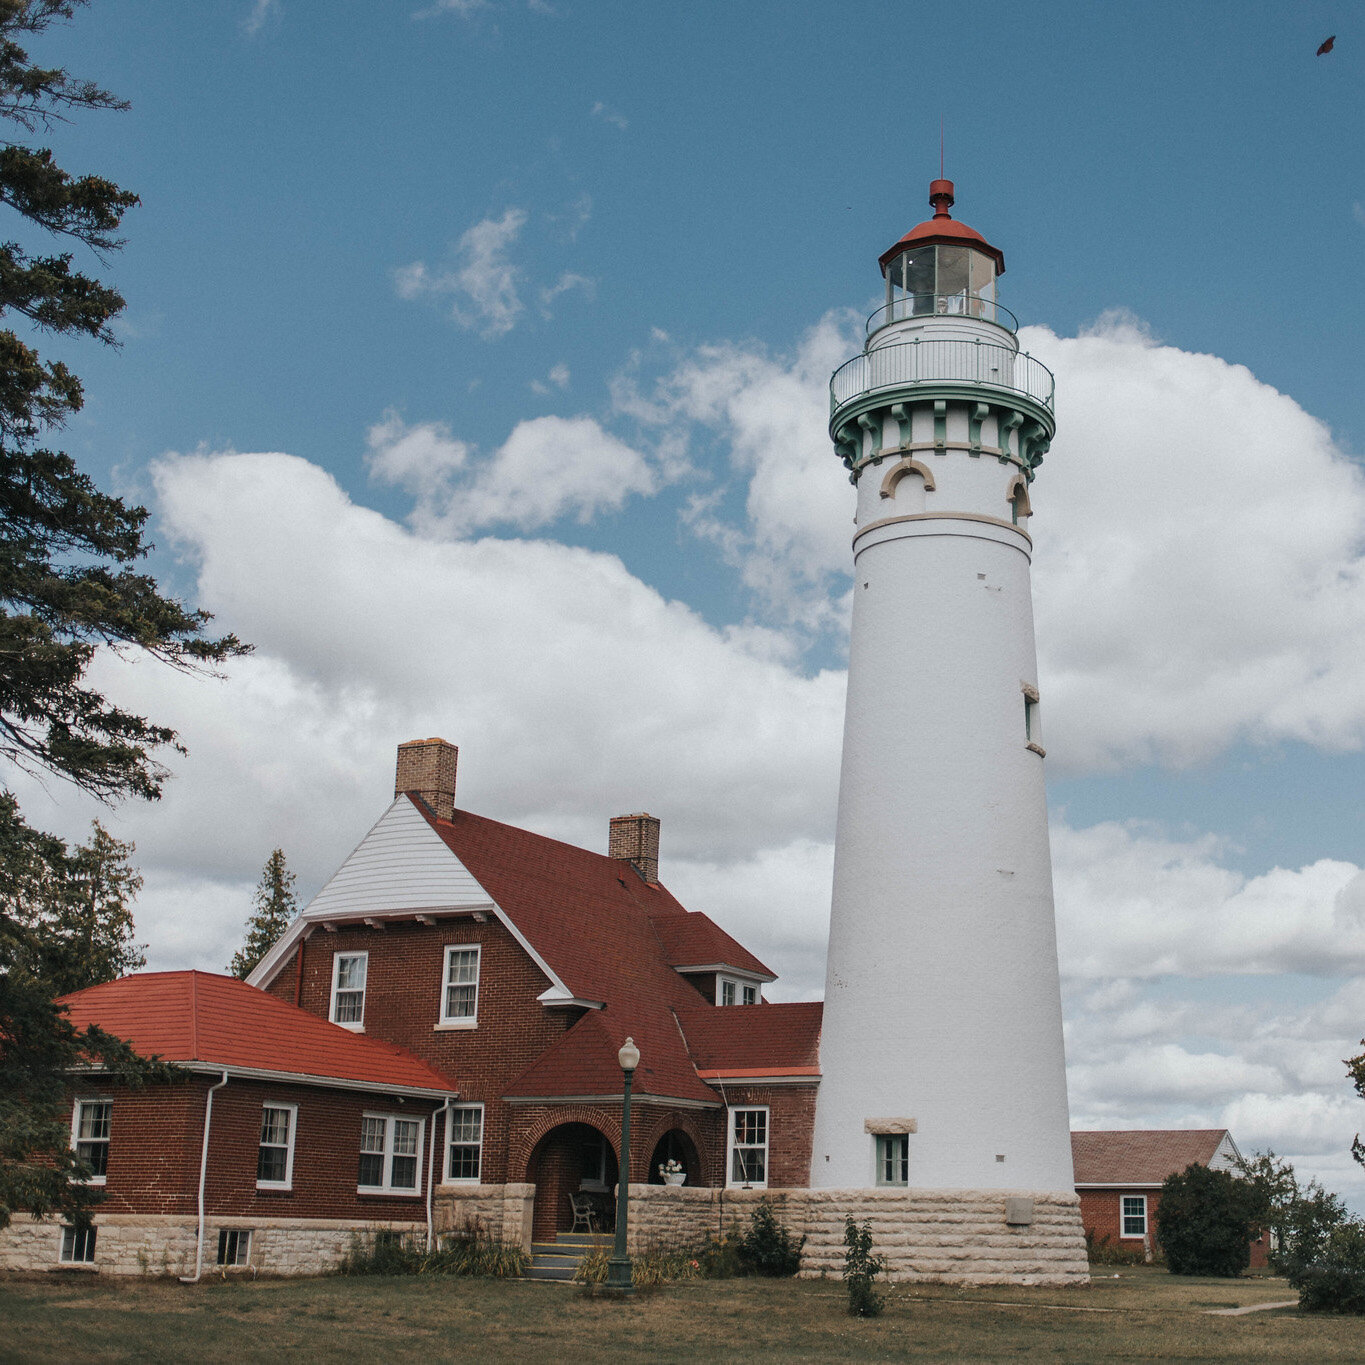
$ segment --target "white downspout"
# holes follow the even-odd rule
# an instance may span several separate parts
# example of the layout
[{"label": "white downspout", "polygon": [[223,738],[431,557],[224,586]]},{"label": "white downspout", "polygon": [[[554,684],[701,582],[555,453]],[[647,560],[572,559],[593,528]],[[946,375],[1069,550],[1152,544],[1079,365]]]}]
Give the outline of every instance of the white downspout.
[{"label": "white downspout", "polygon": [[207,1093],[201,1156],[201,1166],[198,1190],[198,1209],[196,1261],[195,1274],[191,1277],[181,1276],[181,1283],[197,1283],[201,1278],[205,1219],[205,1191],[211,1120],[214,1092],[227,1084],[229,1077],[225,1069],[219,1082],[210,1087]]},{"label": "white downspout", "polygon": [[426,1211],[427,1236],[426,1248],[429,1253],[435,1249],[433,1215],[434,1166],[436,1142],[436,1117],[443,1117],[442,1135],[444,1139],[453,1097],[447,1097],[442,1109],[433,1113],[428,1156],[428,1169]]}]

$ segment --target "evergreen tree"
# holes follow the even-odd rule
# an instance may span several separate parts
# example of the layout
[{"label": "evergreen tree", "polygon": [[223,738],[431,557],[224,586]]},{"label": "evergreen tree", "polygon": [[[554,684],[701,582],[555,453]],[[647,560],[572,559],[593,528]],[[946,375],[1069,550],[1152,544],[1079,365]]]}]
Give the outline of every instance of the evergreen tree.
[{"label": "evergreen tree", "polygon": [[253,898],[255,908],[247,921],[245,942],[233,957],[229,970],[236,978],[245,979],[282,935],[298,911],[297,897],[294,892],[295,874],[288,868],[283,850],[277,847],[269,855]]},{"label": "evergreen tree", "polygon": [[[245,649],[234,636],[206,637],[209,617],[165,596],[138,566],[151,548],[144,537],[148,513],[102,491],[48,440],[83,403],[81,383],[63,360],[43,360],[35,346],[42,335],[115,344],[111,322],[125,305],[119,292],[74,265],[76,249],[101,260],[121,245],[117,230],[138,196],[95,174],[72,175],[57,164],[51,150],[30,141],[75,112],[125,109],[127,104],[90,82],[32,61],[21,42],[72,16],[83,0],[0,0],[0,119],[11,135],[0,139],[0,205],[19,215],[0,241],[0,429],[0,757],[26,770],[54,772],[107,801],[129,795],[155,799],[167,774],[154,755],[163,746],[179,747],[174,730],[119,706],[86,682],[88,667],[99,647],[139,649],[181,670],[210,670]],[[82,1060],[105,1065],[122,1081],[156,1073],[122,1045],[93,1029],[77,1035],[54,1004],[54,985],[35,964],[30,895],[50,891],[65,878],[71,857],[61,843],[28,826],[11,794],[0,786],[0,1227],[16,1207],[86,1219],[94,1192],[67,1179],[77,1167],[71,1153],[64,1075]],[[22,245],[42,232],[62,245],[47,254]]]},{"label": "evergreen tree", "polygon": [[1157,1238],[1172,1274],[1236,1277],[1247,1268],[1250,1258],[1250,1244],[1259,1209],[1258,1194],[1250,1184],[1225,1170],[1215,1170],[1194,1162],[1182,1172],[1169,1175],[1162,1185],[1157,1224]]}]

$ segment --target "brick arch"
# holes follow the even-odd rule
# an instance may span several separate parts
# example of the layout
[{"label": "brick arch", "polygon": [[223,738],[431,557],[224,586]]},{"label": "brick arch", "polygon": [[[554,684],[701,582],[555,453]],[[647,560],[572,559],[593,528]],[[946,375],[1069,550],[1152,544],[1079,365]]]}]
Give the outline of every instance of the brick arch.
[{"label": "brick arch", "polygon": [[[700,1184],[703,1188],[712,1171],[713,1142],[708,1140],[694,1117],[685,1111],[665,1111],[643,1136],[637,1156],[635,1149],[635,1140],[632,1141],[632,1166],[641,1160],[648,1162],[662,1137],[669,1131],[676,1130],[687,1136],[695,1151],[700,1168]],[[652,1179],[652,1173],[647,1167],[642,1174],[646,1184]]]},{"label": "brick arch", "polygon": [[515,1134],[509,1142],[508,1159],[509,1176],[513,1181],[530,1182],[529,1166],[530,1158],[540,1141],[556,1128],[575,1123],[585,1124],[599,1130],[607,1140],[619,1162],[620,1146],[620,1116],[605,1108],[589,1105],[571,1105],[556,1108],[555,1112],[539,1117],[525,1130]]}]

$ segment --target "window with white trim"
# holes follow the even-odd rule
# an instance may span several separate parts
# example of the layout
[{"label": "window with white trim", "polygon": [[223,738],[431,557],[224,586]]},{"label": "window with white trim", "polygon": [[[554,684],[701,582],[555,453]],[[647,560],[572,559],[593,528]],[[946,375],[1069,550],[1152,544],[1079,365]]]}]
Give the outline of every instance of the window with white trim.
[{"label": "window with white trim", "polygon": [[877,1134],[876,1139],[876,1184],[880,1186],[908,1186],[908,1136],[904,1134]]},{"label": "window with white trim", "polygon": [[448,945],[445,952],[445,965],[441,1019],[442,1024],[472,1027],[476,1025],[480,960],[480,945]]},{"label": "window with white trim", "polygon": [[1122,1195],[1121,1200],[1121,1238],[1145,1238],[1147,1231],[1147,1195]]},{"label": "window with white trim", "polygon": [[290,1189],[292,1185],[292,1171],[297,1113],[297,1106],[264,1104],[263,1108],[258,1153],[257,1189]]},{"label": "window with white trim", "polygon": [[247,1229],[224,1229],[219,1230],[217,1264],[226,1267],[246,1266],[249,1262],[251,1231]]},{"label": "window with white trim", "polygon": [[102,1185],[106,1183],[112,1107],[111,1101],[102,1099],[76,1100],[73,1111],[72,1128],[72,1149],[80,1159],[90,1167],[92,1173],[88,1180],[89,1184]]},{"label": "window with white trim", "polygon": [[420,1191],[420,1169],[423,1140],[423,1121],[393,1115],[365,1114],[362,1118],[358,1183],[359,1191],[367,1193],[414,1194]]},{"label": "window with white trim", "polygon": [[759,1003],[759,992],[756,984],[727,977],[719,977],[719,1004],[723,1006],[731,1006],[739,1004],[750,1005]]},{"label": "window with white trim", "polygon": [[761,1188],[767,1187],[769,1115],[768,1106],[756,1107],[736,1107],[730,1109],[728,1179],[728,1185]]},{"label": "window with white trim", "polygon": [[336,952],[334,956],[334,963],[330,1015],[331,1022],[359,1031],[363,1026],[368,953],[364,952],[354,953]]},{"label": "window with white trim", "polygon": [[449,1123],[445,1177],[446,1182],[459,1182],[477,1183],[481,1175],[481,1149],[483,1122],[483,1105],[451,1107],[448,1116]]},{"label": "window with white trim", "polygon": [[94,1264],[97,1230],[94,1225],[82,1227],[67,1225],[62,1227],[62,1231],[59,1259],[61,1263],[72,1264]]}]

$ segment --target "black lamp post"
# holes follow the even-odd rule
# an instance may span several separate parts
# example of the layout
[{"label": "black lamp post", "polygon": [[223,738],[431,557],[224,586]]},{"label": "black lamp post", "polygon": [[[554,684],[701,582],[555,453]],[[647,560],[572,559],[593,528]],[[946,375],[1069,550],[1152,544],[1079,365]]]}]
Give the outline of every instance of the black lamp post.
[{"label": "black lamp post", "polygon": [[624,1082],[617,1206],[614,1249],[608,1264],[606,1286],[627,1295],[633,1292],[632,1279],[632,1264],[627,1252],[628,1190],[629,1176],[629,1126],[631,1091],[634,1072],[639,1063],[640,1053],[629,1036],[618,1053],[618,1060],[624,1074]]}]

